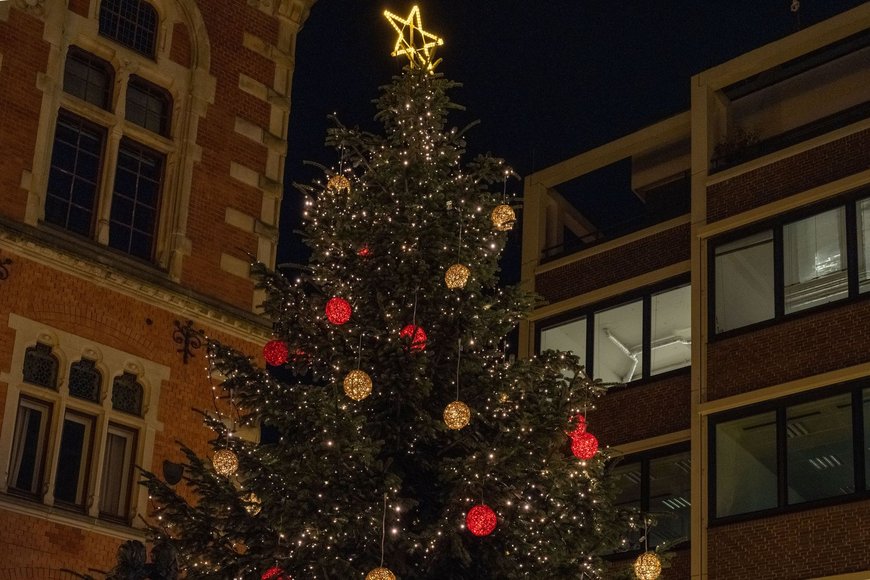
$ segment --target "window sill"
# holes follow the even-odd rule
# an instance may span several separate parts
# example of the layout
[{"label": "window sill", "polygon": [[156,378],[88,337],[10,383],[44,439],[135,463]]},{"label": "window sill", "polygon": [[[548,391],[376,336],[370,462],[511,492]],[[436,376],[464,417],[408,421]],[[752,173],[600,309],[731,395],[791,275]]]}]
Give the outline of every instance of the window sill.
[{"label": "window sill", "polygon": [[607,390],[608,393],[617,389],[621,389],[650,386],[655,384],[662,380],[668,379],[682,375],[689,375],[691,371],[691,365],[687,365],[687,366],[665,372],[648,377],[635,380],[625,383],[614,385]]},{"label": "window sill", "polygon": [[714,528],[734,524],[780,516],[800,512],[852,503],[870,499],[870,490],[862,492],[858,492],[847,495],[837,496],[791,505],[742,514],[717,518],[711,516],[708,528]]},{"label": "window sill", "polygon": [[0,493],[0,509],[65,525],[83,530],[99,533],[122,540],[136,539],[141,541],[146,535],[145,530],[121,523],[92,517],[73,509],[59,506],[50,506],[28,499],[8,493]]}]

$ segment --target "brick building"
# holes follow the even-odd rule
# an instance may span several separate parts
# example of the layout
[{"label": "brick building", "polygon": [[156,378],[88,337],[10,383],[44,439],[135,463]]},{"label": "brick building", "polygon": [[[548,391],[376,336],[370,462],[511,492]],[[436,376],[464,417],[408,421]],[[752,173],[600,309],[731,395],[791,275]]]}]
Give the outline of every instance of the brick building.
[{"label": "brick building", "polygon": [[[657,522],[649,534],[650,543],[674,542],[672,565],[662,577],[708,579],[870,579],[870,530],[865,523],[870,513],[870,170],[870,4],[866,4],[696,75],[691,82],[691,110],[528,176],[525,185],[522,282],[548,300],[521,328],[520,349],[525,354],[549,348],[571,349],[584,359],[593,376],[626,384],[609,390],[589,417],[589,430],[625,456],[614,469],[621,486],[620,502],[654,515]],[[643,219],[601,232],[570,200],[588,187],[602,192],[623,186],[633,192],[649,210]],[[635,542],[626,554],[613,556],[613,566],[628,565],[641,546]]]},{"label": "brick building", "polygon": [[205,453],[208,434],[191,410],[211,408],[212,401],[203,350],[185,330],[192,327],[252,354],[258,354],[270,328],[254,311],[258,298],[248,277],[248,254],[274,264],[296,36],[315,0],[5,0],[0,3],[0,439],[0,579],[67,577],[60,570],[110,569],[120,541],[144,538],[140,516],[148,513],[147,495],[136,483],[135,465],[160,473],[165,461],[180,461],[176,440]]}]

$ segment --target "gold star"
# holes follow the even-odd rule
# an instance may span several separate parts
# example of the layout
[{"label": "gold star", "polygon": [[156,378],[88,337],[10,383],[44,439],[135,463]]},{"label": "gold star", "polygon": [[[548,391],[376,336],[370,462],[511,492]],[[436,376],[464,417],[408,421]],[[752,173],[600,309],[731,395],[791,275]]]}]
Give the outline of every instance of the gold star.
[{"label": "gold star", "polygon": [[387,11],[383,12],[385,16],[399,35],[391,56],[399,56],[404,55],[408,57],[412,67],[418,66],[431,72],[440,61],[433,61],[435,47],[443,45],[443,39],[423,30],[419,7],[415,5],[406,19]]}]

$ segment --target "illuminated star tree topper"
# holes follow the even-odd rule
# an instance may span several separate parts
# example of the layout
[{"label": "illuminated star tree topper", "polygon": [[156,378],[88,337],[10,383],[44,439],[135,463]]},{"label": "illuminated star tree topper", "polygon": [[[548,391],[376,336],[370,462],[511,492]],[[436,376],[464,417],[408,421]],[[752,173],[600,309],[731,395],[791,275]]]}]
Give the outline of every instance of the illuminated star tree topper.
[{"label": "illuminated star tree topper", "polygon": [[418,67],[432,72],[441,60],[434,60],[435,47],[443,45],[443,39],[423,29],[419,7],[415,4],[407,17],[403,18],[389,11],[385,11],[384,15],[398,34],[392,56],[399,56],[404,55],[408,57],[411,67]]}]

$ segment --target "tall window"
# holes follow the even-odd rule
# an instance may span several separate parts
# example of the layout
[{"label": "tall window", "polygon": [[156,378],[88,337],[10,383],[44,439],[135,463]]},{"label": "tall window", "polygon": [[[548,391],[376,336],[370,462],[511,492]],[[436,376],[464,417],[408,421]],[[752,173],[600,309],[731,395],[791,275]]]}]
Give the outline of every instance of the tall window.
[{"label": "tall window", "polygon": [[[68,108],[79,112],[62,109],[58,115],[46,194],[44,221],[79,235],[94,238],[120,251],[144,260],[154,259],[166,158],[172,146],[166,139],[170,134],[172,102],[168,92],[135,75],[127,79],[125,103],[112,103],[113,70],[108,63],[76,47],[70,47],[65,65],[64,99],[69,99]],[[77,99],[97,108],[123,115],[124,122],[118,124],[125,133],[120,139],[110,138],[105,116],[77,103]],[[97,223],[108,223],[108,233],[98,231]],[[154,134],[154,139],[135,131],[140,127]],[[108,211],[101,199],[109,198]],[[135,139],[126,133],[136,133]]]},{"label": "tall window", "polygon": [[158,21],[156,10],[147,2],[143,0],[101,0],[99,16],[99,33],[146,56],[153,57],[156,41]]},{"label": "tall window", "polygon": [[[788,508],[841,496],[863,496],[868,482],[867,432],[864,428],[868,420],[870,389],[855,385],[844,389],[826,390],[824,394],[806,395],[772,402],[750,409],[726,413],[712,418],[710,431],[713,463],[711,468],[712,518],[724,518]],[[857,440],[856,433],[864,433],[862,440]]]},{"label": "tall window", "polygon": [[51,408],[48,404],[30,399],[20,398],[14,433],[14,442],[10,459],[10,471],[9,484],[11,489],[29,494],[39,494],[42,488],[43,468],[46,444],[46,440]]},{"label": "tall window", "polygon": [[538,348],[539,353],[549,349],[571,351],[579,357],[591,375],[606,382],[629,382],[689,366],[691,359],[691,293],[688,284],[646,293],[636,299],[613,306],[576,313],[569,320],[550,323],[546,321],[540,325]]},{"label": "tall window", "polygon": [[797,219],[785,218],[768,229],[742,237],[718,243],[713,246],[715,332],[720,333],[856,296],[870,290],[870,269],[867,265],[870,246],[870,199],[849,200],[846,204]]}]

